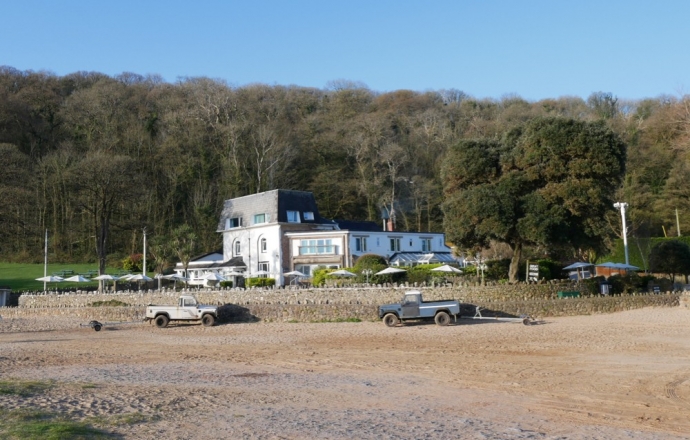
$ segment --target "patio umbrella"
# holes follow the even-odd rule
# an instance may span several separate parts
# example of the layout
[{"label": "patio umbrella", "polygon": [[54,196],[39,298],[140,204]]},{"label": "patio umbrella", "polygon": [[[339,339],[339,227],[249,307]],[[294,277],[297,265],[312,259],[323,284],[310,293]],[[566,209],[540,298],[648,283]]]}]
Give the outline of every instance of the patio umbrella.
[{"label": "patio umbrella", "polygon": [[52,276],[46,276],[39,278],[35,279],[38,281],[43,281],[44,283],[44,290],[47,290],[45,283],[50,282],[62,282],[63,278],[58,276],[54,276],[50,275]]},{"label": "patio umbrella", "polygon": [[228,281],[225,277],[213,272],[203,276],[202,278],[209,281]]},{"label": "patio umbrella", "polygon": [[633,271],[640,270],[640,268],[636,266],[628,264],[622,263],[616,263],[618,268],[620,269]]},{"label": "patio umbrella", "polygon": [[[121,278],[119,277],[107,274],[103,274],[92,278],[92,280],[99,281],[113,281],[114,288],[116,286],[116,282]],[[99,289],[101,288],[99,285]]]},{"label": "patio umbrella", "polygon": [[92,278],[92,280],[101,281],[101,280],[106,281],[116,281],[120,279],[121,278],[111,275],[107,274],[103,274]]},{"label": "patio umbrella", "polygon": [[69,282],[90,282],[93,280],[84,277],[80,275],[74,275],[74,276],[67,278],[66,278],[62,281]]},{"label": "patio umbrella", "polygon": [[392,267],[389,267],[385,269],[374,274],[377,275],[388,275],[393,274],[406,272],[406,270],[396,268]]},{"label": "patio umbrella", "polygon": [[593,264],[591,263],[581,262],[577,262],[563,268],[564,270],[579,269],[581,268],[593,266]]},{"label": "patio umbrella", "polygon": [[46,276],[35,279],[38,281],[49,282],[61,282],[65,280],[61,277],[57,276],[54,276],[50,275],[52,276]]},{"label": "patio umbrella", "polygon": [[456,268],[448,265],[444,265],[433,269],[430,270],[433,271],[449,273],[454,273],[458,274],[463,273],[462,270]]},{"label": "patio umbrella", "polygon": [[269,275],[269,272],[262,270],[252,273],[252,276],[265,275]]},{"label": "patio umbrella", "polygon": [[127,275],[122,278],[128,277],[127,279],[130,281],[153,281],[153,279],[143,274],[138,274],[129,276]]},{"label": "patio umbrella", "polygon": [[297,271],[289,271],[291,272],[286,272],[282,275],[286,276],[305,277],[307,276],[302,273],[303,272]]},{"label": "patio umbrella", "polygon": [[188,281],[188,278],[182,275],[175,273],[176,274],[165,275],[160,278],[171,280],[178,281]]},{"label": "patio umbrella", "polygon": [[602,267],[615,269],[626,270],[639,270],[639,267],[623,263],[619,263],[608,262],[596,265],[598,267]]},{"label": "patio umbrella", "polygon": [[343,269],[340,270],[337,270],[328,274],[328,275],[333,276],[337,276],[354,277],[357,275],[353,273]]},{"label": "patio umbrella", "polygon": [[577,273],[578,280],[582,278],[581,270],[582,268],[594,266],[592,263],[581,262],[577,262],[563,268],[565,270],[570,270],[574,269],[578,272]]}]

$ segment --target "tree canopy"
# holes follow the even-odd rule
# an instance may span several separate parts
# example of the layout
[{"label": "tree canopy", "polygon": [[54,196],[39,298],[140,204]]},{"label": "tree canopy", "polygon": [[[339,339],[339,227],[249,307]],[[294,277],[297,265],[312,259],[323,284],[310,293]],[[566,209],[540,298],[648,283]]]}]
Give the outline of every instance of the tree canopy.
[{"label": "tree canopy", "polygon": [[524,245],[559,246],[602,250],[611,231],[604,218],[613,205],[615,194],[624,174],[626,147],[622,140],[602,122],[586,122],[563,118],[539,117],[506,132],[500,141],[482,140],[462,140],[449,150],[442,172],[444,187],[444,226],[448,240],[462,247],[486,247],[492,239],[508,244],[514,252],[508,276],[512,282],[517,281],[517,268]]},{"label": "tree canopy", "polygon": [[[625,179],[616,189],[616,200],[628,202],[631,236],[662,236],[664,226],[669,234],[676,235],[675,208],[680,211],[680,230],[690,230],[690,96],[660,97],[635,101],[625,100],[604,92],[594,92],[590,98],[564,97],[530,102],[512,94],[498,99],[476,98],[461,90],[375,92],[360,83],[337,81],[322,89],[292,86],[254,84],[240,87],[205,77],[184,78],[168,84],[158,76],[127,73],[111,76],[96,72],[78,72],[62,76],[0,66],[0,148],[5,166],[0,174],[0,259],[42,262],[44,230],[50,229],[49,261],[98,261],[104,254],[118,262],[128,255],[141,252],[141,231],[145,226],[151,237],[170,238],[171,231],[186,223],[197,234],[198,251],[215,251],[222,245],[216,226],[225,199],[278,188],[313,191],[323,217],[380,221],[381,211],[395,209],[396,229],[443,232],[443,185],[439,172],[452,146],[474,138],[497,145],[493,154],[503,158],[513,146],[505,135],[540,117],[568,118],[584,123],[600,121],[628,144]],[[99,165],[86,159],[106,155],[107,172],[129,177],[135,184],[118,183],[117,198],[108,208],[107,239],[97,246],[93,186],[87,174],[98,174]],[[528,183],[517,178],[504,182],[506,198]],[[609,230],[620,232],[619,222],[611,208]],[[474,171],[474,179],[490,178]],[[506,173],[501,162],[494,172]],[[523,139],[518,132],[511,139]]]},{"label": "tree canopy", "polygon": [[668,240],[654,246],[651,250],[649,259],[650,271],[657,273],[668,274],[672,282],[675,278],[675,275],[681,274],[686,276],[690,274],[690,245],[677,240]]}]

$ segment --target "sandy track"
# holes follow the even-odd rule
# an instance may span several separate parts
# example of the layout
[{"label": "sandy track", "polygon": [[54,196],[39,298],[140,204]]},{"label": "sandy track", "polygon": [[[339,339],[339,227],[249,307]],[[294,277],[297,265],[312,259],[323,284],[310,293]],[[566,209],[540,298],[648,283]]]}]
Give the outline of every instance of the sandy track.
[{"label": "sandy track", "polygon": [[319,438],[453,438],[576,439],[601,438],[666,439],[689,438],[690,428],[690,312],[686,309],[651,308],[615,314],[548,319],[542,325],[528,326],[513,323],[471,322],[442,328],[424,323],[389,329],[378,323],[262,324],[227,324],[210,328],[182,325],[159,329],[145,324],[107,328],[97,333],[65,318],[0,320],[0,378],[53,379],[57,385],[46,393],[32,397],[0,396],[0,408],[30,407],[57,410],[77,418],[138,413],[150,418],[146,423],[119,426],[114,430],[128,438],[265,438],[288,439]]}]

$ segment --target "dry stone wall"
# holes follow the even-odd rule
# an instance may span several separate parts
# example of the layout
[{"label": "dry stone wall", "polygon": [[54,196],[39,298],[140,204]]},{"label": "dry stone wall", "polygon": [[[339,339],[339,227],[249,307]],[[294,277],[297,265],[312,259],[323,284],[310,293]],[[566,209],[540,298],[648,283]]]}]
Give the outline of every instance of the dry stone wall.
[{"label": "dry stone wall", "polygon": [[[689,304],[688,296],[678,293],[599,296],[558,299],[558,292],[578,290],[576,284],[526,284],[486,286],[398,287],[351,287],[312,289],[233,289],[176,291],[170,290],[105,293],[87,292],[23,294],[19,299],[19,308],[0,308],[0,316],[41,316],[70,315],[85,319],[130,321],[143,319],[146,304],[175,304],[180,294],[191,293],[201,302],[221,306],[221,316],[230,321],[297,321],[301,322],[343,320],[348,319],[377,320],[377,305],[399,301],[404,292],[413,289],[421,290],[426,300],[456,299],[460,302],[482,307],[485,315],[493,313],[500,315],[529,315],[535,318],[615,312],[650,306],[670,307]],[[100,302],[114,301],[124,305],[117,307],[93,307]],[[474,307],[467,307],[462,310],[465,315],[474,313]]]}]

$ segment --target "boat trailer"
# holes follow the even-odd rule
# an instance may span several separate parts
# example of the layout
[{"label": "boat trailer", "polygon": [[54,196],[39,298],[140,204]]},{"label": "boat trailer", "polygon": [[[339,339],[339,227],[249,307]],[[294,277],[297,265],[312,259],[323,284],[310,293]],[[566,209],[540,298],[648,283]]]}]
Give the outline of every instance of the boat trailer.
[{"label": "boat trailer", "polygon": [[144,321],[124,322],[110,322],[102,323],[96,320],[93,320],[86,324],[80,324],[80,327],[91,327],[94,331],[98,332],[105,326],[119,326],[124,325],[139,324]]},{"label": "boat trailer", "polygon": [[515,322],[521,322],[525,325],[531,325],[536,322],[528,315],[520,315],[520,317],[497,317],[483,316],[481,313],[481,307],[476,305],[475,310],[475,316],[460,316],[460,319],[490,320],[500,321]]}]

